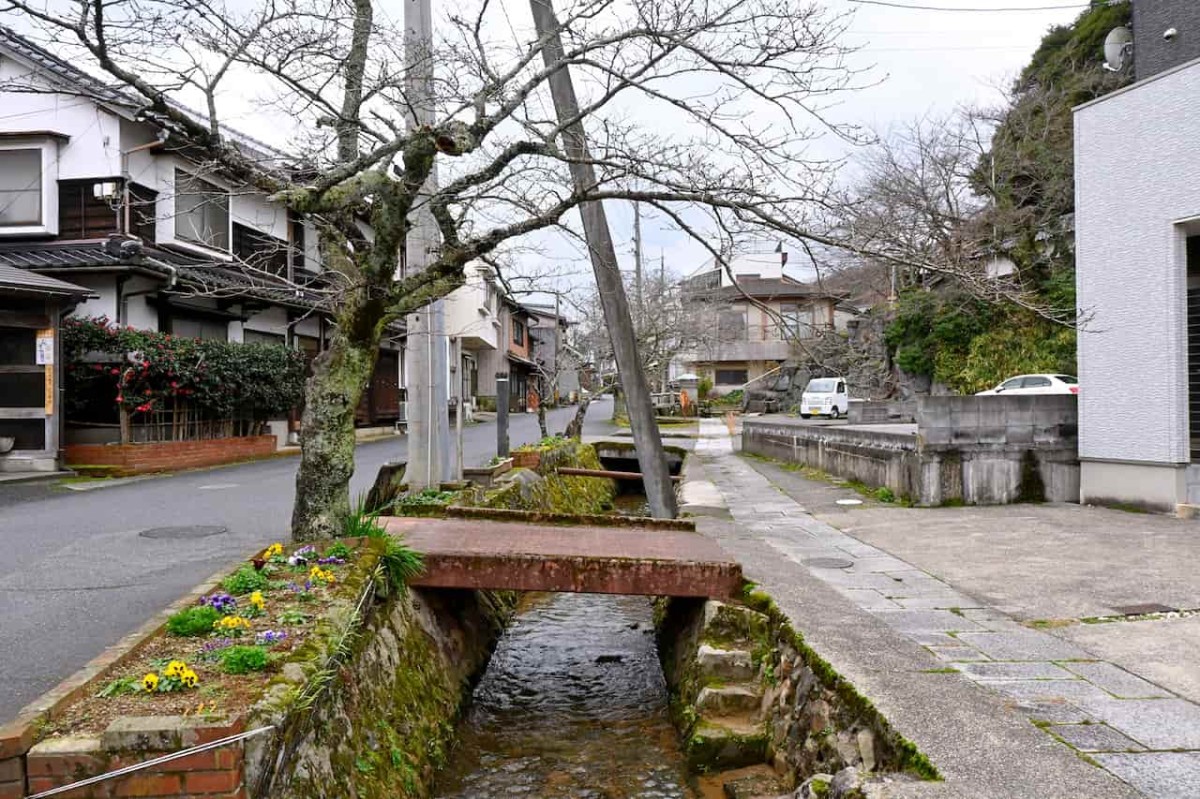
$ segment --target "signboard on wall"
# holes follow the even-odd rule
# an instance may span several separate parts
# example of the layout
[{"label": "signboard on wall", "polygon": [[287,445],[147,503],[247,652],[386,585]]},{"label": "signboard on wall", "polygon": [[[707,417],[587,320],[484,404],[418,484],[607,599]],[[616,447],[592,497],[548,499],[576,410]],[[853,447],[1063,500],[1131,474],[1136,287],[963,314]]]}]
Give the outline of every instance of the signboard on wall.
[{"label": "signboard on wall", "polygon": [[54,368],[47,368],[44,373],[45,377],[44,413],[48,416],[54,415]]},{"label": "signboard on wall", "polygon": [[53,365],[55,360],[54,356],[55,350],[55,337],[53,329],[38,329],[36,336],[36,365]]}]

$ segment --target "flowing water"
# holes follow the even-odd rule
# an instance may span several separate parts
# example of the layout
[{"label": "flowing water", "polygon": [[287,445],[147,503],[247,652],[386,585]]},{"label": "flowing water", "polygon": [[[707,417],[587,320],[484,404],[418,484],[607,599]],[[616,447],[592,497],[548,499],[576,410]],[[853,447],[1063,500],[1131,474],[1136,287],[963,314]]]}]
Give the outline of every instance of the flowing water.
[{"label": "flowing water", "polygon": [[695,795],[688,786],[686,769],[667,710],[667,692],[656,654],[649,600],[645,598],[573,594],[551,594],[529,597],[498,646],[459,731],[459,741],[434,795],[443,799],[499,799],[519,796],[534,799],[690,799]]}]

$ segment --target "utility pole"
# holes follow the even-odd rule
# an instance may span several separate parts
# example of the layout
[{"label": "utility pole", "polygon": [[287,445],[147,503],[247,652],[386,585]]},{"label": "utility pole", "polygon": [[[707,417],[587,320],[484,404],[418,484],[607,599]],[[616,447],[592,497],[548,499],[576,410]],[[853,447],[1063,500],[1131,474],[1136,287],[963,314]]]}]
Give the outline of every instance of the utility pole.
[{"label": "utility pole", "polygon": [[[412,362],[408,371],[411,381],[409,392],[410,441],[405,479],[412,490],[419,490],[436,485],[451,478],[453,467],[449,451],[448,386],[449,374],[443,303],[439,300],[410,315],[407,321]],[[429,0],[405,0],[405,91],[410,111],[408,122],[410,129],[434,123],[433,91],[432,18]],[[407,275],[427,268],[430,252],[440,244],[437,229],[426,203],[421,202],[413,216],[413,225],[406,238],[404,270]],[[436,186],[437,175],[432,171],[424,188],[424,194]]]},{"label": "utility pole", "polygon": [[554,383],[550,390],[557,404],[559,397],[558,384],[559,382],[559,376],[562,372],[562,367],[559,359],[560,355],[560,326],[561,322],[560,311],[560,293],[556,290],[554,295],[555,301],[555,312],[553,340],[553,379]]},{"label": "utility pole", "polygon": [[637,316],[636,321],[639,334],[645,322],[643,270],[640,203],[634,201],[634,217],[635,267],[635,284]]},{"label": "utility pole", "polygon": [[[651,514],[657,518],[674,518],[677,514],[677,504],[645,374],[641,365],[627,298],[602,202],[594,201],[581,204],[580,208],[585,236],[626,400],[630,422]],[[549,82],[556,113],[562,128],[563,147],[570,159],[570,171],[577,190],[587,192],[596,186],[595,170],[590,162],[578,102],[567,66],[562,64],[564,53],[558,23],[549,0],[530,0],[536,30],[543,47],[543,59],[550,72]]]}]

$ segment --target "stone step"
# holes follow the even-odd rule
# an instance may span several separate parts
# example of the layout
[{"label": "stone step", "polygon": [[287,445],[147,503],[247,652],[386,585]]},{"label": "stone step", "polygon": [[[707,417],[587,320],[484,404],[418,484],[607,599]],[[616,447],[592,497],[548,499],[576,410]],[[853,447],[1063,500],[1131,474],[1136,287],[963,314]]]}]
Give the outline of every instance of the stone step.
[{"label": "stone step", "polygon": [[717,720],[704,719],[697,723],[685,742],[685,754],[691,768],[699,772],[739,768],[766,762],[767,733],[764,725],[753,721],[749,716],[724,718]]},{"label": "stone step", "polygon": [[696,659],[697,668],[702,679],[732,682],[750,681],[754,679],[755,672],[750,651],[734,649],[724,649],[701,643],[698,649]]},{"label": "stone step", "polygon": [[753,648],[754,643],[767,635],[769,623],[765,615],[746,607],[710,600],[704,605],[703,633],[702,640],[719,648],[733,649],[745,647]]},{"label": "stone step", "polygon": [[761,707],[763,694],[762,690],[758,685],[738,684],[716,686],[707,686],[701,689],[695,701],[695,709],[701,716],[713,718],[755,714]]},{"label": "stone step", "polygon": [[785,795],[790,795],[785,785],[771,768],[765,765],[759,765],[740,770],[731,774],[721,783],[726,799],[776,799]]}]

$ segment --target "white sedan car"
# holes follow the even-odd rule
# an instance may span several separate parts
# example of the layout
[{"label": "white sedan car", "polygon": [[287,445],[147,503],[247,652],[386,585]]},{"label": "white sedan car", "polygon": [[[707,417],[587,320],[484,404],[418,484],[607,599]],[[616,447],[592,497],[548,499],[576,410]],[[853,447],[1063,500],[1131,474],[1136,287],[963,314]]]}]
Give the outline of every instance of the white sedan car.
[{"label": "white sedan car", "polygon": [[1078,379],[1074,376],[1058,374],[1034,374],[1016,376],[1005,381],[993,389],[978,392],[976,396],[997,395],[1078,394],[1080,389]]}]

